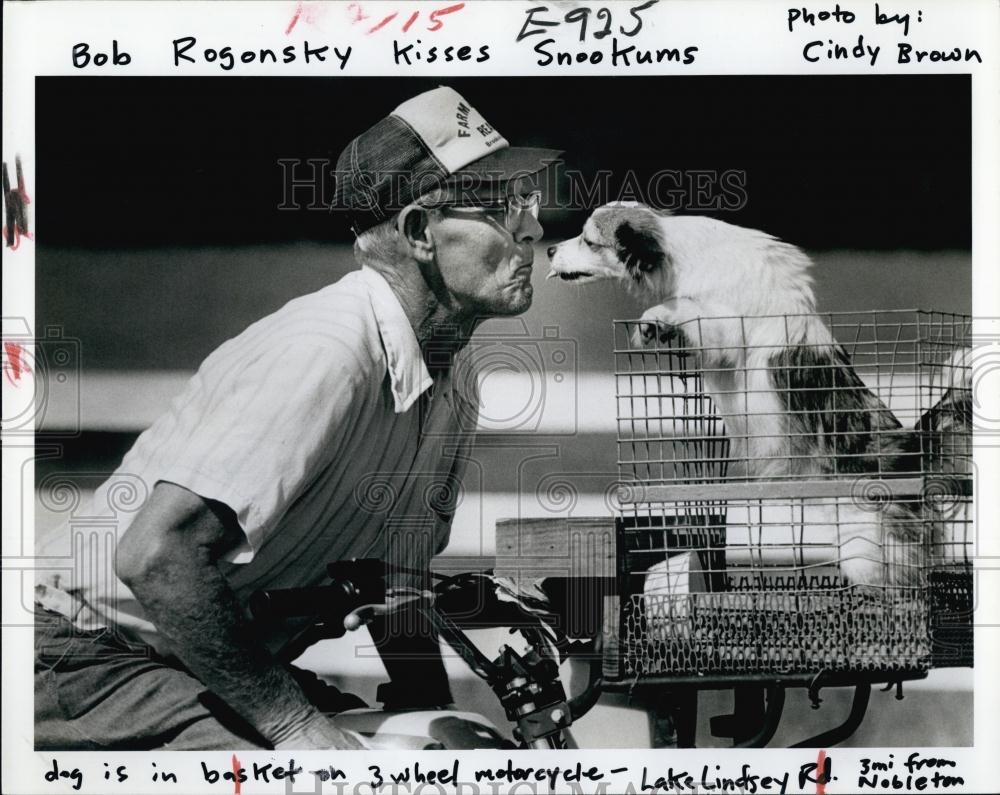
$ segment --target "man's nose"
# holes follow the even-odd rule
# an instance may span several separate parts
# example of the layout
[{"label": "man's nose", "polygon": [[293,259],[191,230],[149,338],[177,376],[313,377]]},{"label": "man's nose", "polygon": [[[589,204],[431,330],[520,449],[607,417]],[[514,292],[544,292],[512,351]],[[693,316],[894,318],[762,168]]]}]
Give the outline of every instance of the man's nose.
[{"label": "man's nose", "polygon": [[530,242],[541,239],[544,230],[539,221],[532,213],[525,212],[522,216],[521,220],[513,237],[518,242]]},{"label": "man's nose", "polygon": [[554,257],[557,250],[557,245],[553,245],[547,248],[547,254],[550,260]]}]

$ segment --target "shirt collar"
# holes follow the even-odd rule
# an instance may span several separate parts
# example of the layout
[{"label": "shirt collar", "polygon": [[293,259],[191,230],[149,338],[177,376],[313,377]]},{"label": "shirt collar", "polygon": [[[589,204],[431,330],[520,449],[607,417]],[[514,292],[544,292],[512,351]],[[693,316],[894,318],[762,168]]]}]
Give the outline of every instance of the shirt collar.
[{"label": "shirt collar", "polygon": [[385,352],[395,412],[402,413],[408,410],[421,394],[431,386],[432,380],[424,360],[420,346],[413,329],[397,297],[383,276],[370,267],[361,267],[360,274],[368,286],[372,306]]}]

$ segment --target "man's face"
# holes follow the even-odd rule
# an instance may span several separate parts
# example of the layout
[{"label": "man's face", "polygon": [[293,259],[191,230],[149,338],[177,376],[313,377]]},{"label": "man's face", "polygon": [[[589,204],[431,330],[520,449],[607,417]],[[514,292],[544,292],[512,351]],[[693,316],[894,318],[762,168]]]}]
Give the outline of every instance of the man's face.
[{"label": "man's face", "polygon": [[[505,227],[505,209],[499,208],[448,207],[434,212],[428,226],[434,243],[436,264],[450,301],[464,316],[481,318],[520,314],[530,307],[533,294],[531,282],[533,255],[532,243],[541,238],[543,230],[533,213],[526,210],[519,214],[512,230]],[[516,184],[508,188],[508,195],[527,195],[531,189],[526,185]]]}]

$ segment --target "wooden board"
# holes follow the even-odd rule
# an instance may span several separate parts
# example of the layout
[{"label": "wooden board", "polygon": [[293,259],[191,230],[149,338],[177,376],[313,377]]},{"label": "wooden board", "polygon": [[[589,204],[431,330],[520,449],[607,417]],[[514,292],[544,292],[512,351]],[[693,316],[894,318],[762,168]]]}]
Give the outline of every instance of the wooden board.
[{"label": "wooden board", "polygon": [[613,517],[582,517],[578,518],[534,518],[498,520],[496,526],[496,575],[515,579],[553,577],[578,579],[613,577],[615,573],[615,523]]}]

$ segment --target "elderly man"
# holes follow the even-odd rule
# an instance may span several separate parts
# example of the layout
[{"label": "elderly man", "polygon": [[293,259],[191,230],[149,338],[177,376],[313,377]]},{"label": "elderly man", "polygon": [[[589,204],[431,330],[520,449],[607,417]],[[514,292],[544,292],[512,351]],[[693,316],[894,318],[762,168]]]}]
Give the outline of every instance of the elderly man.
[{"label": "elderly man", "polygon": [[[541,236],[537,196],[524,181],[559,156],[555,151],[513,148],[459,94],[443,86],[409,100],[349,144],[338,161],[338,206],[350,213],[361,269],[259,321],[210,355],[165,416],[141,435],[114,475],[96,492],[94,515],[104,514],[118,537],[117,551],[71,541],[72,528],[64,528],[38,554],[68,556],[73,572],[50,572],[36,586],[36,746],[40,748],[357,748],[358,737],[337,728],[328,713],[360,703],[354,697],[326,692],[319,706],[275,655],[291,638],[285,629],[250,620],[245,606],[255,589],[322,584],[327,561],[373,556],[422,571],[447,542],[456,492],[476,414],[476,405],[452,383],[452,360],[481,320],[522,313],[531,305],[532,243]],[[407,648],[423,659],[422,687],[448,692],[434,638],[412,639]],[[351,629],[374,617],[367,608],[344,620]]]}]

